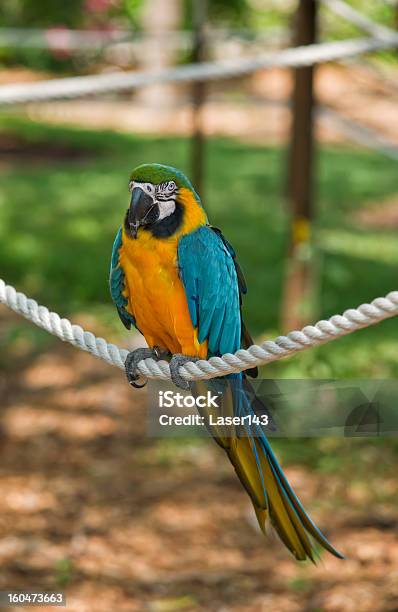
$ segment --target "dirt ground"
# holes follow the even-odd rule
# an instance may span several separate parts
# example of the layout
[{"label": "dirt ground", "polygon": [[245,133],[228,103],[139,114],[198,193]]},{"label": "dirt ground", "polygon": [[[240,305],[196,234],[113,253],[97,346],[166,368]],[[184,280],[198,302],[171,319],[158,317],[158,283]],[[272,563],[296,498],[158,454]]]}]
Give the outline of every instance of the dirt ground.
[{"label": "dirt ground", "polygon": [[[70,612],[148,611],[152,612],[195,611],[241,612],[276,611],[372,612],[398,610],[398,545],[396,520],[374,521],[370,504],[351,504],[361,492],[333,476],[327,479],[300,466],[290,466],[286,473],[320,527],[327,528],[332,542],[348,556],[344,562],[325,554],[317,567],[297,564],[273,535],[265,538],[259,533],[248,501],[223,454],[211,441],[181,443],[175,440],[157,440],[146,436],[146,391],[131,390],[120,371],[72,348],[58,343],[32,360],[21,358],[12,371],[1,370],[0,503],[0,589],[37,587],[66,590]],[[345,501],[337,507],[333,500],[337,494]],[[397,482],[384,484],[397,488]]]}]

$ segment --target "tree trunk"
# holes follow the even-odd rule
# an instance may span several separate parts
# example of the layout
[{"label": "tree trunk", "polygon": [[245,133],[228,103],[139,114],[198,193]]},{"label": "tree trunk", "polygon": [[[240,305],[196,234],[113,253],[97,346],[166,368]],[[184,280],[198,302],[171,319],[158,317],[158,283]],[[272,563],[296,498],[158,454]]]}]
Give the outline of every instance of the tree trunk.
[{"label": "tree trunk", "polygon": [[[290,215],[290,236],[282,311],[282,325],[284,330],[297,329],[310,322],[314,315],[314,260],[311,243],[311,228],[313,217],[313,192],[314,100],[313,84],[314,78],[314,66],[294,69],[294,87],[292,103],[292,121],[288,173],[287,192]],[[295,21],[294,46],[308,45],[316,42],[317,0],[300,0]]]},{"label": "tree trunk", "polygon": [[[204,158],[205,139],[203,131],[203,110],[206,94],[206,82],[193,82],[192,89],[192,140],[191,147],[192,181],[195,188],[203,198]],[[205,61],[205,28],[207,16],[207,0],[192,0],[193,26],[193,37],[192,62],[199,63]]]}]

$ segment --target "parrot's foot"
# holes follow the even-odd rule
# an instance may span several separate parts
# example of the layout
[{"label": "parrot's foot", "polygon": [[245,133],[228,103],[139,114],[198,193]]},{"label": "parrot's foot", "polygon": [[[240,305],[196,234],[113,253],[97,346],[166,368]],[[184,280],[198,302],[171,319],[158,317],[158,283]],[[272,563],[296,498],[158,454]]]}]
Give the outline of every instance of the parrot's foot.
[{"label": "parrot's foot", "polygon": [[169,365],[170,369],[171,377],[172,382],[178,387],[186,391],[190,389],[190,385],[189,381],[185,380],[179,373],[179,368],[189,362],[194,362],[200,360],[196,357],[191,357],[181,354],[174,354],[170,361]]},{"label": "parrot's foot", "polygon": [[[130,385],[136,388],[141,388],[145,386],[147,382],[138,370],[138,363],[142,360],[150,358],[157,360],[167,357],[165,356],[170,354],[156,347],[152,349],[148,348],[140,348],[128,353],[125,363],[125,370],[128,381]],[[143,381],[140,384],[140,379]]]}]

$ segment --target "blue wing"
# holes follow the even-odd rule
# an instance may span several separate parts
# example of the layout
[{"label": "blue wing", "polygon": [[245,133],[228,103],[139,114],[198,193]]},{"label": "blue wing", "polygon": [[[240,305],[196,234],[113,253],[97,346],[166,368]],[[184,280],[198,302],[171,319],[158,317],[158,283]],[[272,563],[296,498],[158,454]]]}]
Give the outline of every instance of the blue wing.
[{"label": "blue wing", "polygon": [[191,320],[194,327],[198,329],[198,338],[200,343],[208,339],[208,356],[221,355],[228,352],[236,352],[241,346],[241,334],[242,328],[240,306],[240,294],[238,276],[233,249],[225,240],[219,231],[204,225],[192,233],[184,236],[180,240],[178,246],[178,260],[181,277],[186,293]]},{"label": "blue wing", "polygon": [[135,326],[135,321],[133,316],[128,312],[126,308],[128,301],[126,297],[122,294],[125,288],[124,278],[125,279],[124,271],[119,260],[119,251],[122,244],[122,229],[120,228],[117,233],[113,246],[112,252],[109,283],[111,296],[113,301],[114,302],[121,320],[127,329],[130,329],[132,324]]}]

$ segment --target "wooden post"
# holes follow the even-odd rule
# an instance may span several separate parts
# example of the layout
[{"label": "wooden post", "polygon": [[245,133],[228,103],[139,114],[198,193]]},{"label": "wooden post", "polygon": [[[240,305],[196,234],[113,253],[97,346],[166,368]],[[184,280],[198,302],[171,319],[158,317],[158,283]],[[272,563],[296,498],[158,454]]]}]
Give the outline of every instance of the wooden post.
[{"label": "wooden post", "polygon": [[[174,66],[176,62],[176,49],[168,44],[167,34],[177,30],[181,27],[182,0],[146,0],[142,5],[141,23],[145,37],[141,44],[140,64],[143,70],[159,69]],[[135,96],[145,106],[161,112],[175,105],[177,97],[177,90],[174,83],[167,84],[155,84],[139,90]]]},{"label": "wooden post", "polygon": [[[282,325],[285,330],[300,328],[311,320],[314,299],[313,290],[314,286],[311,245],[311,224],[313,217],[313,181],[314,131],[314,66],[294,69],[294,86],[292,102],[292,116],[291,139],[288,166],[287,192],[290,216],[290,239],[282,313]],[[317,38],[317,0],[299,0],[295,23],[294,45],[299,46],[315,43]]]},{"label": "wooden post", "polygon": [[[195,188],[203,198],[204,157],[205,140],[202,123],[203,119],[202,115],[206,94],[206,86],[205,82],[193,82],[192,89],[192,132],[191,153],[192,181]],[[201,63],[205,58],[205,28],[207,16],[207,0],[192,0],[193,41],[192,56],[192,62]]]}]

